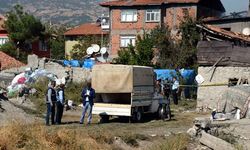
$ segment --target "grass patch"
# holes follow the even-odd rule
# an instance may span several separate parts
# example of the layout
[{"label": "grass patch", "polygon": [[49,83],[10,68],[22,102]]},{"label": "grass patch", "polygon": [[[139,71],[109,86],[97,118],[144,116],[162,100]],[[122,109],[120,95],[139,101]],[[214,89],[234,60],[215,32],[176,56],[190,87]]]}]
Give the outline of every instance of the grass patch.
[{"label": "grass patch", "polygon": [[143,140],[141,141],[149,140],[149,137],[145,136],[147,135],[139,134],[125,134],[121,136],[121,139],[127,144],[133,147],[138,147],[139,145],[138,141],[136,140]]},{"label": "grass patch", "polygon": [[86,82],[82,82],[78,83],[77,82],[73,82],[68,84],[67,85],[65,89],[65,95],[66,99],[72,100],[77,103],[82,103],[81,93],[84,86],[86,86]]},{"label": "grass patch", "polygon": [[93,149],[112,149],[109,145],[104,143],[100,143],[91,137],[89,135],[86,131],[82,128],[78,130],[74,129],[70,129],[63,127],[58,128],[50,127],[48,128],[39,124],[35,124],[25,125],[17,122],[13,122],[8,126],[0,128],[0,136],[1,134],[0,143],[0,149],[27,149],[31,150],[42,149],[49,149],[53,150],[62,149],[68,150],[75,149],[84,149],[88,150]]},{"label": "grass patch", "polygon": [[191,141],[188,135],[183,133],[184,134],[180,134],[172,135],[168,137],[160,144],[155,146],[154,149],[159,150],[183,150],[187,149],[187,147],[190,141]]},{"label": "grass patch", "polygon": [[178,105],[174,105],[172,101],[170,106],[172,110],[184,111],[191,110],[195,110],[197,105],[197,100],[187,100],[183,99],[178,101]]}]

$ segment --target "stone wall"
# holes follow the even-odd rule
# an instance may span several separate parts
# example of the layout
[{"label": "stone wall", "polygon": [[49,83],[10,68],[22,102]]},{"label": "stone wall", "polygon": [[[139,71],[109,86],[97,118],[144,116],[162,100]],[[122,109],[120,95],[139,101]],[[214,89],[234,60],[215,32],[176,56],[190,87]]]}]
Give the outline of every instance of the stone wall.
[{"label": "stone wall", "polygon": [[[53,62],[50,62],[45,64],[45,68],[43,68],[47,71],[56,75],[60,78],[65,77],[66,75],[65,71],[66,72],[68,68],[61,65],[57,63]],[[79,82],[83,82],[91,80],[90,79],[90,70],[85,69],[81,68],[77,67],[79,68],[72,68],[73,70],[73,81]]]},{"label": "stone wall", "polygon": [[222,96],[225,91],[229,89],[227,85],[219,86],[221,84],[228,84],[230,78],[239,78],[237,79],[243,78],[248,79],[249,82],[250,80],[250,67],[217,67],[215,71],[212,79],[211,82],[209,81],[212,73],[213,72],[212,67],[199,67],[198,70],[198,74],[202,75],[205,80],[202,84],[203,85],[216,85],[214,86],[199,87],[198,89],[197,98],[197,108],[211,108],[209,109],[219,108],[220,101],[222,100]]},{"label": "stone wall", "polygon": [[[52,73],[56,75],[60,78],[67,76],[66,71],[69,69],[58,63],[50,61],[48,63],[45,58],[39,58],[35,55],[29,55],[28,58],[28,62],[27,66],[25,66],[18,68],[13,68],[6,70],[0,72],[0,80],[6,79],[8,77],[9,80],[8,81],[13,79],[15,74],[18,74],[25,71],[26,68],[30,67],[34,70],[37,68],[44,69],[48,72]],[[78,67],[74,68],[72,68],[73,70],[73,81],[79,82],[83,82],[90,81],[90,70]],[[9,84],[9,82],[6,83]]]}]

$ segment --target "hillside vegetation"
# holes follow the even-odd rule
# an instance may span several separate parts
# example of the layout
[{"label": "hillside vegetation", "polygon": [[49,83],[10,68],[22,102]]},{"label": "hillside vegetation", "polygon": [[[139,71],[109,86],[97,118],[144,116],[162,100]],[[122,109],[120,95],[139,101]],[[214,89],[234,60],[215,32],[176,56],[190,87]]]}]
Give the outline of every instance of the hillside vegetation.
[{"label": "hillside vegetation", "polygon": [[9,11],[10,8],[15,5],[18,4],[22,5],[27,12],[30,13],[39,18],[44,22],[48,22],[50,21],[53,23],[59,23],[67,25],[78,25],[84,22],[86,22],[95,21],[97,17],[104,13],[108,14],[106,10],[100,6],[99,7],[99,3],[104,1],[106,0],[52,0],[44,0],[40,1],[36,0],[1,0],[0,3],[0,13],[4,14]]}]

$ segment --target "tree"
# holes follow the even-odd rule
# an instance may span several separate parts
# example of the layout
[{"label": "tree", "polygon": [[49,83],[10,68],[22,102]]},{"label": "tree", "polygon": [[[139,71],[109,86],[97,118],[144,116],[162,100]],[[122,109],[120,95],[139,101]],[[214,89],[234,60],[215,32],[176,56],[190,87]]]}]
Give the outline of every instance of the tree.
[{"label": "tree", "polygon": [[67,29],[63,26],[53,26],[49,24],[45,24],[46,32],[47,35],[50,35],[49,45],[51,52],[51,58],[54,59],[61,59],[61,60],[65,58],[65,41],[64,34],[66,30]]},{"label": "tree", "polygon": [[179,65],[184,68],[197,68],[197,47],[196,49],[197,44],[200,39],[200,33],[197,27],[195,26],[201,21],[197,21],[192,18],[187,14],[186,16],[185,14],[184,20],[181,22],[180,27],[180,31],[182,34],[182,38],[180,42],[179,41],[179,46],[181,50],[179,56]]},{"label": "tree", "polygon": [[181,39],[172,39],[173,36],[172,36],[170,31],[167,26],[161,25],[163,26],[158,26],[151,31],[151,35],[153,42],[154,40],[154,45],[159,53],[159,64],[160,68],[170,68],[174,69],[181,68],[196,68],[197,66],[196,50],[196,46],[200,38],[199,32],[196,26],[198,22],[193,19],[188,15],[185,15],[184,19],[181,23],[179,27],[179,31],[181,36]]},{"label": "tree", "polygon": [[152,62],[153,56],[153,42],[151,39],[150,35],[145,33],[142,37],[140,36],[137,37],[137,40],[135,46],[129,45],[130,46],[126,49],[123,49],[118,51],[118,58],[113,59],[113,63],[121,64],[136,65],[149,66],[153,66]]},{"label": "tree", "polygon": [[155,47],[158,53],[158,66],[161,68],[174,68],[176,67],[176,63],[178,52],[178,50],[175,45],[173,41],[173,39],[171,39],[171,34],[169,29],[168,26],[162,25],[160,26],[158,26],[152,30],[150,34]]},{"label": "tree", "polygon": [[16,48],[24,51],[29,52],[29,44],[34,41],[39,39],[43,39],[45,36],[45,28],[43,24],[37,19],[32,15],[28,14],[29,13],[24,12],[22,6],[18,5],[16,5],[11,11],[7,13],[7,19],[5,22],[5,28],[9,34],[9,38],[15,46]]}]

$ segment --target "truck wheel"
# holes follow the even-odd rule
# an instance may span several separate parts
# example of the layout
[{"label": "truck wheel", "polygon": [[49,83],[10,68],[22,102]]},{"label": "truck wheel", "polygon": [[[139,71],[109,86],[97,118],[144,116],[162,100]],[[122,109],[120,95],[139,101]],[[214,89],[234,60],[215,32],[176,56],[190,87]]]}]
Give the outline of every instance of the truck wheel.
[{"label": "truck wheel", "polygon": [[107,115],[100,115],[101,119],[100,118],[100,123],[108,123],[109,121],[109,116]]},{"label": "truck wheel", "polygon": [[164,120],[165,118],[165,111],[163,106],[159,106],[158,111],[158,116],[159,118]]},{"label": "truck wheel", "polygon": [[139,109],[135,112],[134,113],[133,117],[136,122],[141,122],[142,120],[142,118],[143,112],[141,108],[137,108]]},{"label": "truck wheel", "polygon": [[158,110],[158,117],[163,120],[167,121],[171,119],[171,113],[170,108],[167,104],[167,106],[160,106]]}]

